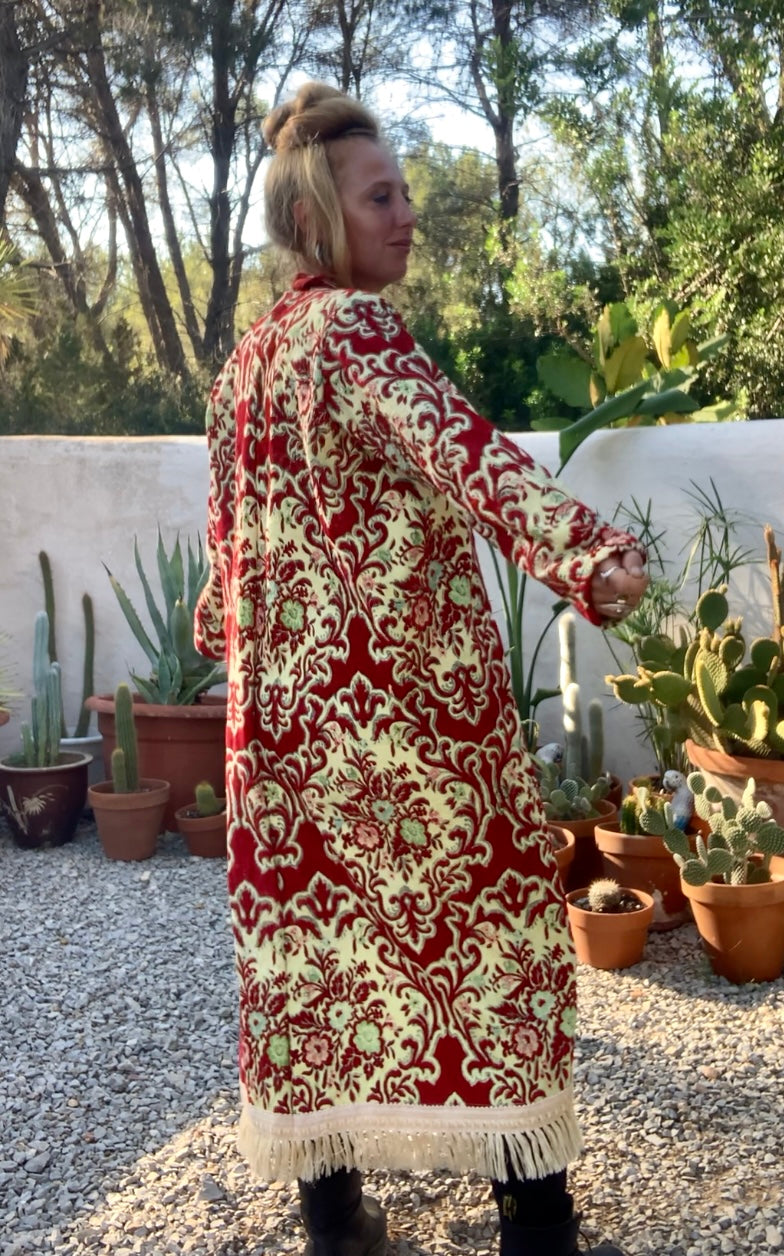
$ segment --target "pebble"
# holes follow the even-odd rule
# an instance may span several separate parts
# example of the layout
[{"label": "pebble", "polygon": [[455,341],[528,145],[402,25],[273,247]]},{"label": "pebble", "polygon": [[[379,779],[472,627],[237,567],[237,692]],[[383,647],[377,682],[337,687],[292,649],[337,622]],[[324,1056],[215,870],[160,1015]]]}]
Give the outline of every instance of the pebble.
[{"label": "pebble", "polygon": [[[149,866],[109,862],[103,857],[93,827],[86,821],[68,846],[29,853],[15,848],[0,821],[0,944],[4,956],[0,1006],[0,1256],[300,1256],[303,1246],[295,1184],[255,1182],[237,1152],[236,987],[224,868],[218,861],[190,858],[178,836],[166,835]],[[575,1086],[587,1150],[569,1176],[588,1241],[614,1240],[628,1256],[768,1256],[784,1247],[780,1171],[784,1158],[784,1124],[780,1119],[780,1063],[784,1029],[784,979],[761,986],[734,987],[711,974],[692,926],[650,936],[644,960],[632,969],[611,973],[580,967]],[[365,1188],[388,1209],[393,1256],[496,1256],[497,1215],[486,1183],[478,1174],[368,1173]]]}]

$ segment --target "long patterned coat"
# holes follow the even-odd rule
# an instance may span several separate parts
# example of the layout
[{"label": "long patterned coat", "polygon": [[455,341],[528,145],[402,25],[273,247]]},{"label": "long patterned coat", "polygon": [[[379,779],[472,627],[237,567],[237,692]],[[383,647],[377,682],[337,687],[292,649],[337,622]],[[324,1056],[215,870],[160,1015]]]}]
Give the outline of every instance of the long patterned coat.
[{"label": "long patterned coat", "polygon": [[338,1166],[471,1169],[505,1179],[505,1148],[517,1173],[538,1176],[563,1168],[580,1150],[570,1084],[576,997],[573,954],[532,767],[524,752],[505,660],[475,554],[473,530],[595,622],[587,590],[596,563],[634,540],[603,524],[474,411],[415,343],[385,299],[301,275],[280,302],[245,335],[214,385],[208,413],[211,484],[207,541],[212,573],[197,613],[198,648],[229,663],[227,786],[230,828],[229,884],[240,991],[241,1150],[264,1178],[313,1178]]}]

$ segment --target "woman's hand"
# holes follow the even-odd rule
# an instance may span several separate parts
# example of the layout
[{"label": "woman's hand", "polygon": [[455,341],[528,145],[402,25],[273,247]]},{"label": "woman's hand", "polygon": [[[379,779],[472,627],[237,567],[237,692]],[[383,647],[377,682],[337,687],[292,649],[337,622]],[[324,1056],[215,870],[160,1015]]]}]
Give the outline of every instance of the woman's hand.
[{"label": "woman's hand", "polygon": [[645,557],[642,551],[633,550],[623,553],[617,552],[604,559],[593,575],[591,586],[591,598],[594,609],[605,619],[612,622],[619,622],[637,607],[648,585],[648,578],[644,569]]}]

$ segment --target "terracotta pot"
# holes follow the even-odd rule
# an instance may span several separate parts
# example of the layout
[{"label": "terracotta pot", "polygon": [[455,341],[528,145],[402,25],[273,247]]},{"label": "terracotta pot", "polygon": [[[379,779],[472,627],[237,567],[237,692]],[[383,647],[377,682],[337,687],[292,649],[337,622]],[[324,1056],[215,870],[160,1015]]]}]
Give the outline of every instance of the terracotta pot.
[{"label": "terracotta pot", "polygon": [[734,885],[712,882],[700,886],[691,886],[682,881],[683,892],[691,902],[695,922],[711,965],[715,973],[737,984],[753,981],[768,981],[777,979],[784,970],[784,879],[758,884]]},{"label": "terracotta pot", "polygon": [[641,890],[652,896],[655,904],[651,930],[665,930],[677,927],[691,918],[688,903],[681,889],[680,869],[660,836],[649,835],[628,835],[621,832],[619,821],[596,824],[594,835],[596,845],[602,856],[603,874],[616,880],[622,885]]},{"label": "terracotta pot", "polygon": [[33,849],[49,844],[63,845],[72,839],[84,808],[88,784],[89,755],[63,752],[54,766],[29,768],[9,762],[10,755],[0,762],[0,807],[8,821],[14,841],[22,848]]},{"label": "terracotta pot", "polygon": [[93,809],[99,836],[104,852],[108,858],[121,861],[135,861],[149,858],[155,853],[158,836],[164,827],[164,817],[170,790],[168,782],[153,778],[141,778],[139,791],[122,794],[115,794],[113,781],[107,780],[89,788],[88,799]]},{"label": "terracotta pot", "polygon": [[604,913],[587,911],[577,906],[574,900],[587,894],[585,887],[567,893],[567,911],[578,960],[599,969],[619,969],[631,966],[642,958],[649,928],[653,917],[654,903],[651,896],[640,890],[625,886],[621,887],[644,904],[640,911],[621,913]]},{"label": "terracotta pot", "polygon": [[227,858],[227,814],[225,808],[225,800],[219,800],[224,802],[224,810],[216,815],[199,816],[192,804],[178,809],[175,814],[178,829],[185,839],[190,855],[209,858]]},{"label": "terracotta pot", "polygon": [[597,804],[598,817],[580,820],[559,820],[552,822],[574,834],[575,840],[575,854],[566,874],[565,887],[568,891],[587,885],[593,880],[603,875],[601,857],[594,840],[594,831],[596,824],[616,817],[617,809],[606,798]]},{"label": "terracotta pot", "polygon": [[10,712],[5,708],[0,707],[0,726],[2,726],[9,722],[10,718]]},{"label": "terracotta pot", "polygon": [[[175,810],[192,802],[197,782],[208,779],[218,793],[223,793],[225,776],[225,744],[226,702],[224,698],[206,695],[190,707],[151,704],[134,694],[134,712],[139,752],[139,772],[141,776],[161,778],[169,782],[171,790],[164,817],[166,828],[176,829]],[[113,694],[88,697],[86,705],[98,714],[98,726],[103,738],[104,775],[108,779],[111,774],[111,754],[116,744]]]},{"label": "terracotta pot", "polygon": [[572,832],[556,824],[548,824],[547,828],[552,840],[557,865],[564,887],[568,869],[574,860],[576,840]]},{"label": "terracotta pot", "polygon": [[778,823],[784,825],[784,759],[770,759],[730,755],[700,746],[688,739],[685,746],[689,761],[695,770],[702,771],[708,783],[716,785],[721,791],[739,802],[748,778],[753,777],[756,784],[756,801],[764,800],[769,804]]}]

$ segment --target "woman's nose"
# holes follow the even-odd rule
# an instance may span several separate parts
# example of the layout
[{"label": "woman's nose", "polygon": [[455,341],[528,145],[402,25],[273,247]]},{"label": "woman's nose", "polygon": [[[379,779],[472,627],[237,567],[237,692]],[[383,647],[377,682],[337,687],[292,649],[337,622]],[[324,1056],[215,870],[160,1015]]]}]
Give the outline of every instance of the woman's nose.
[{"label": "woman's nose", "polygon": [[401,225],[413,227],[416,223],[417,219],[417,215],[410,201],[405,197],[401,195],[399,205],[398,218]]}]

